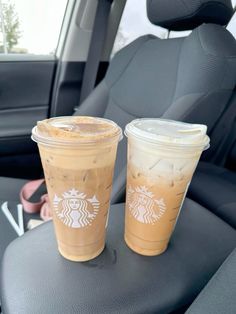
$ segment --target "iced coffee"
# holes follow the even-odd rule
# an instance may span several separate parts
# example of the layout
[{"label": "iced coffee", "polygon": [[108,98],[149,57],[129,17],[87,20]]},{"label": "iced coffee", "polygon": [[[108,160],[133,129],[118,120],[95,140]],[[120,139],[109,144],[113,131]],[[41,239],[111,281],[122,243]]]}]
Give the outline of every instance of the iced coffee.
[{"label": "iced coffee", "polygon": [[110,202],[110,197],[112,186],[113,172],[117,148],[118,143],[122,136],[121,129],[113,122],[105,119],[88,117],[60,117],[39,121],[33,131],[32,137],[38,144],[48,191],[59,252],[66,258],[73,261],[86,261],[96,257],[103,251],[105,243],[105,233]]},{"label": "iced coffee", "polygon": [[200,158],[202,151],[209,146],[209,139],[206,133],[207,127],[203,125],[182,123],[174,121],[157,119],[139,119],[133,121],[126,126],[126,134],[128,138],[128,159],[126,199],[125,232],[125,240],[128,246],[137,253],[144,255],[156,255],[160,254],[166,250],[169,240],[173,231],[193,174]]}]

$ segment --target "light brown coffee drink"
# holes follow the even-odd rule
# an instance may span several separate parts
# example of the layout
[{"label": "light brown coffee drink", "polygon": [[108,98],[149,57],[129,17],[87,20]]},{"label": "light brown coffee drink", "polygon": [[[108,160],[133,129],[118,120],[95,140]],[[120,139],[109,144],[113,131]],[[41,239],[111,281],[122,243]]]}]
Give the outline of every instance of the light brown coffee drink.
[{"label": "light brown coffee drink", "polygon": [[88,117],[59,117],[38,122],[37,126],[33,131],[33,139],[37,141],[43,166],[50,202],[59,251],[66,258],[73,261],[86,261],[96,257],[101,253],[104,248],[105,242],[105,232],[108,215],[112,185],[113,173],[118,141],[121,139],[121,130],[114,122],[104,119]]},{"label": "light brown coffee drink", "polygon": [[132,121],[126,128],[126,133],[128,137],[128,159],[127,182],[126,212],[125,221],[125,240],[128,246],[137,253],[144,255],[158,255],[165,251],[173,231],[191,179],[202,152],[208,145],[209,139],[206,135],[206,127],[202,125],[193,125],[179,122],[157,119],[141,119]]}]

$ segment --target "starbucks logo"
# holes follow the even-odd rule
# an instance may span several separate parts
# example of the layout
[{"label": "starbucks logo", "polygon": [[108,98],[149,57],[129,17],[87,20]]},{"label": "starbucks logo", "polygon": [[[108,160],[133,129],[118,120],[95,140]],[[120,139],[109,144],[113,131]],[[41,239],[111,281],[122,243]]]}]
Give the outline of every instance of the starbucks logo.
[{"label": "starbucks logo", "polygon": [[127,193],[127,202],[130,212],[135,219],[142,223],[147,224],[153,224],[162,217],[166,210],[166,206],[163,198],[159,199],[155,199],[153,193],[149,191],[145,186],[135,187],[136,188],[129,187]]},{"label": "starbucks logo", "polygon": [[53,206],[55,210],[57,217],[67,226],[73,228],[82,228],[91,225],[93,221],[98,213],[100,204],[95,195],[91,198],[87,198],[87,195],[73,188],[67,192],[63,193],[61,196],[55,195],[53,201]]}]

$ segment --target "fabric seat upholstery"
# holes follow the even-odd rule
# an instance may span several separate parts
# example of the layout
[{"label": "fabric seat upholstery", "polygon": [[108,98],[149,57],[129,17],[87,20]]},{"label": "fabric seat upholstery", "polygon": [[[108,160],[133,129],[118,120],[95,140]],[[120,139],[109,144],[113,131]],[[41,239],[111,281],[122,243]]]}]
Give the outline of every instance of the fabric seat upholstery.
[{"label": "fabric seat upholstery", "polygon": [[[139,38],[117,53],[111,62],[105,78],[78,109],[75,114],[98,116],[112,119],[122,127],[131,120],[138,117],[160,117],[198,123],[206,123],[210,131],[226,106],[236,82],[236,44],[234,39],[226,29],[216,24],[203,24],[193,30],[190,36],[185,38],[167,39],[162,40],[154,36],[147,35]],[[205,272],[202,281],[209,277],[235,245],[235,230],[206,210],[194,210],[194,215],[185,221],[184,228],[200,227],[195,234],[196,248],[186,237],[186,233],[179,235],[181,240],[186,240],[183,246],[186,254],[182,261],[188,262],[188,269],[181,269],[176,278],[174,273],[170,271],[173,282],[178,286],[174,294],[181,297],[183,272],[186,270],[186,290],[189,296],[188,302],[197,291],[193,283],[198,280],[203,268]],[[2,290],[6,313],[12,313],[11,306],[20,310],[21,295],[17,286],[12,283],[26,283],[24,292],[34,293],[33,287],[36,282],[32,280],[38,273],[34,271],[24,282],[25,277],[23,273],[14,267],[13,263],[19,267],[24,266],[21,270],[32,270],[27,263],[30,259],[23,260],[26,256],[36,258],[39,246],[32,246],[33,251],[29,254],[27,250],[22,249],[20,242],[26,240],[29,245],[34,241],[39,241],[36,230],[15,241],[8,249],[1,278],[2,282]],[[182,1],[164,0],[147,1],[149,18],[152,11],[152,20],[157,25],[162,22],[158,17],[153,18],[156,12],[164,12],[168,6],[173,8],[169,16],[165,18],[165,27],[173,28],[176,13],[178,20],[178,30],[181,17],[186,17],[186,11]],[[123,139],[119,147],[114,179],[113,202],[120,200],[124,196],[125,183],[126,141]],[[210,11],[201,15],[201,22],[221,23],[218,17],[224,15],[224,24],[228,21],[233,12],[228,0],[201,0],[202,5],[212,3]],[[188,1],[188,14],[194,21],[199,13],[195,5],[195,1]],[[215,245],[218,231],[223,233],[228,247]],[[201,259],[200,269],[192,268],[191,252]],[[50,234],[48,225],[41,228],[46,245],[52,245],[46,239]],[[45,264],[40,264],[43,268],[54,270],[54,263],[56,255]],[[201,211],[204,217],[209,216],[214,217],[209,221],[203,219],[201,224]],[[189,30],[197,25],[189,19],[188,22]],[[218,11],[219,2],[227,10],[226,14],[224,10]],[[211,226],[211,230],[202,227],[202,223],[207,223]],[[33,298],[29,298],[25,304],[28,308]],[[19,193],[11,184],[12,193]],[[211,10],[218,13],[215,17],[210,14]],[[182,249],[177,249],[177,260]],[[14,254],[21,259],[10,258]],[[204,254],[210,252],[209,260]],[[150,6],[155,3],[155,11]],[[128,281],[130,285],[132,294],[132,282]],[[65,302],[57,304],[67,306]],[[39,308],[45,304],[38,303]],[[114,243],[121,245],[113,238]],[[202,245],[205,249],[202,256]],[[11,195],[5,195],[4,200]],[[198,230],[203,236],[199,237]],[[67,291],[62,284],[63,291]],[[35,267],[34,262],[29,264]],[[57,279],[58,271],[54,278]],[[174,264],[178,268],[180,264]],[[155,294],[153,301],[157,299]],[[173,304],[177,302],[175,298]],[[155,278],[154,283],[158,282]]]},{"label": "fabric seat upholstery", "polygon": [[169,313],[191,303],[215,272],[236,246],[236,231],[222,220],[193,201],[186,199],[172,238],[167,251],[159,256],[147,257],[136,254],[127,247],[124,241],[124,203],[111,206],[109,221],[107,232],[106,247],[103,253],[95,259],[85,263],[76,263],[67,261],[58,253],[52,223],[47,223],[31,231],[11,243],[7,249],[3,260],[0,278],[0,291],[3,314],[37,314],[41,313],[48,314],[70,314],[74,313],[93,314],[119,313],[126,314],[161,313]]},{"label": "fabric seat upholstery", "polygon": [[188,196],[209,209],[236,229],[236,173],[221,167],[205,162],[200,162],[198,166],[197,170],[194,176],[189,189]]},{"label": "fabric seat upholstery", "polygon": [[1,177],[0,178],[0,202],[11,201],[19,202],[20,201],[19,197],[19,193],[23,185],[28,182],[28,180],[11,178]]},{"label": "fabric seat upholstery", "polygon": [[[117,53],[111,62],[107,73],[104,79],[77,110],[74,114],[98,116],[112,119],[123,128],[131,120],[138,117],[161,117],[193,122],[206,123],[210,131],[226,106],[236,82],[236,45],[235,40],[225,28],[215,24],[203,24],[193,30],[189,37],[184,38],[160,39],[154,36],[148,35],[139,38]],[[124,139],[119,146],[114,178],[112,203],[120,202],[124,197],[126,174],[125,168],[126,160],[126,139]],[[0,194],[2,201],[18,199],[20,188],[25,181],[5,179],[1,178]],[[165,1],[175,8],[175,12],[178,12],[178,18],[186,13],[179,1],[174,4],[172,0]],[[167,8],[163,5],[163,1],[157,0],[151,2],[157,6],[159,13]],[[170,15],[170,24],[166,16],[166,27],[173,25],[173,11]],[[221,0],[216,2],[220,2],[228,7],[228,1]],[[192,17],[195,17],[195,5],[192,9]],[[148,0],[148,13],[151,14],[150,4]],[[212,1],[205,0],[201,2],[207,3]],[[158,16],[154,23],[158,24]],[[205,15],[205,22],[209,21]],[[189,28],[193,27],[189,21]],[[216,24],[219,19],[215,18]]]},{"label": "fabric seat upholstery", "polygon": [[[236,57],[236,43],[234,38],[224,29],[220,26],[212,24],[204,24],[194,30],[189,37],[165,40],[160,39],[153,36],[145,36],[138,39],[117,53],[111,63],[105,78],[77,111],[76,115],[96,115],[111,119],[118,123],[123,128],[131,120],[138,117],[160,117],[190,122],[207,124],[210,131],[225,108],[236,82]],[[118,155],[115,172],[114,194],[113,203],[121,200],[118,191],[124,192],[125,174],[122,179],[120,174],[126,163],[126,139],[119,144]],[[222,78],[222,71],[227,74]]]},{"label": "fabric seat upholstery", "polygon": [[234,250],[210,281],[197,298],[185,314],[197,314],[201,313],[214,314],[223,314],[221,313],[230,314],[235,314],[236,304],[235,294],[236,280],[236,267],[235,269],[236,261],[236,250]]},{"label": "fabric seat upholstery", "polygon": [[[198,123],[207,124],[210,131],[226,106],[236,82],[236,42],[232,35],[222,26],[214,24],[204,24],[197,27],[187,38],[180,38],[160,39],[150,34],[139,38],[118,52],[112,60],[105,78],[77,110],[74,114],[98,116],[111,119],[118,123],[122,128],[131,120],[138,117],[160,117]],[[222,18],[226,24],[232,15],[233,10],[229,0],[220,0],[214,1],[216,7],[212,6],[212,1],[207,0],[201,1],[198,6],[195,2],[187,3],[188,11],[181,1],[176,1],[174,5],[172,0],[147,1],[148,17],[157,25],[165,20],[165,27],[172,29],[176,22],[186,18],[186,11],[192,19],[188,19],[188,28],[194,28],[197,20],[201,14],[201,22],[212,22],[221,24]],[[114,178],[114,183],[112,203],[118,202],[124,197],[126,153],[126,140],[124,139],[119,146]],[[202,13],[198,10],[211,3],[211,10]],[[219,5],[226,10],[218,11]],[[212,16],[212,8],[216,14]],[[168,7],[174,9],[169,11]]]}]

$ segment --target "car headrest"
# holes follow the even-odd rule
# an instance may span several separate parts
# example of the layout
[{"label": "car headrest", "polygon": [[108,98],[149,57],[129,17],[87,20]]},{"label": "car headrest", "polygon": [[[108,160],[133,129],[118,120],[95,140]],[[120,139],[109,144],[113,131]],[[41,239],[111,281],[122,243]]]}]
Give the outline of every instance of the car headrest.
[{"label": "car headrest", "polygon": [[203,23],[213,23],[222,25],[226,25],[232,17],[233,13],[233,9],[232,5],[231,0],[147,0],[147,13],[149,19],[153,24],[161,26],[170,30],[174,30],[178,31],[189,30],[193,29]]}]

